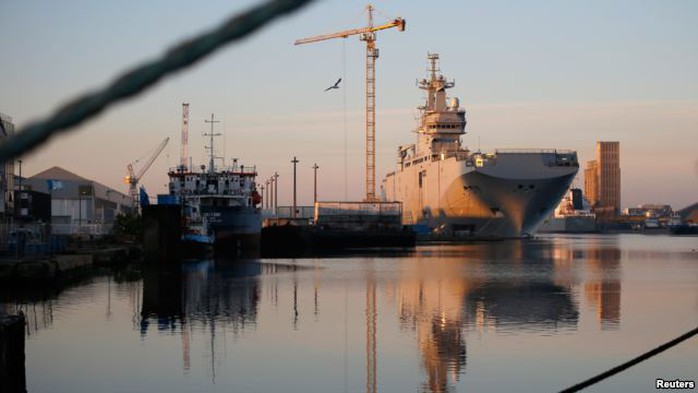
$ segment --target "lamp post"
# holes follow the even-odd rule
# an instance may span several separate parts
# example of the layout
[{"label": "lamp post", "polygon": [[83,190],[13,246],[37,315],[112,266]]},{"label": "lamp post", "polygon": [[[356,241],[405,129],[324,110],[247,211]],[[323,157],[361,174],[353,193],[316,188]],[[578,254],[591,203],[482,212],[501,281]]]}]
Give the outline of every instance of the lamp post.
[{"label": "lamp post", "polygon": [[18,159],[19,167],[19,190],[21,193],[22,187],[22,160],[20,159]]},{"label": "lamp post", "polygon": [[275,216],[278,216],[278,178],[279,176],[277,172],[275,172],[274,175],[275,186],[274,191],[274,212]]},{"label": "lamp post", "polygon": [[262,205],[261,203],[263,210],[267,201],[265,195],[265,186],[263,185],[260,186],[261,190],[261,196],[263,200],[262,201]]},{"label": "lamp post", "polygon": [[320,167],[315,162],[312,168],[314,171],[314,204],[317,203],[317,169]]},{"label": "lamp post", "polygon": [[300,161],[294,156],[293,160],[291,161],[293,164],[293,198],[292,215],[292,219],[296,219],[296,203],[297,199],[296,184],[296,164]]},{"label": "lamp post", "polygon": [[78,234],[82,233],[81,232],[82,211],[81,206],[81,199],[82,193],[80,189],[80,186],[78,186],[79,207],[79,211],[78,230]]},{"label": "lamp post", "polygon": [[269,209],[273,209],[274,203],[273,204],[274,192],[274,179],[273,174],[269,180],[270,185],[269,194],[270,201],[269,204]]},{"label": "lamp post", "polygon": [[270,181],[268,180],[267,179],[265,183],[266,185],[265,204],[266,208],[269,209],[269,199],[270,185]]}]

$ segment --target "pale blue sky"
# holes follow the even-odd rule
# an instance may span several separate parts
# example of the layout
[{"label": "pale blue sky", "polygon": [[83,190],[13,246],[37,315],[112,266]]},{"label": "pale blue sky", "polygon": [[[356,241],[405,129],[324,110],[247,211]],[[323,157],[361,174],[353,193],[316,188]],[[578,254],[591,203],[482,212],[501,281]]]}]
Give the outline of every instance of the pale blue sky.
[{"label": "pale blue sky", "polygon": [[[469,113],[467,145],[484,149],[526,147],[577,149],[583,162],[593,158],[596,140],[620,140],[624,207],[645,203],[669,203],[679,208],[698,200],[698,47],[698,1],[571,1],[413,2],[392,0],[374,2],[377,23],[400,16],[407,20],[407,31],[390,30],[379,33],[380,58],[377,67],[377,180],[393,168],[396,146],[414,141],[415,107],[421,103],[421,92],[415,88],[415,79],[424,77],[427,51],[441,54],[443,74],[457,81],[450,94],[459,97]],[[295,154],[301,161],[299,168],[300,203],[312,201],[312,163],[320,164],[320,199],[344,199],[344,93],[346,97],[350,200],[364,196],[364,44],[355,37],[296,47],[291,44],[296,39],[365,25],[365,1],[319,0],[294,15],[273,24],[242,43],[231,46],[192,68],[169,78],[142,96],[118,105],[73,133],[23,158],[23,174],[31,175],[56,164],[126,192],[121,180],[127,164],[152,150],[166,135],[173,140],[143,180],[151,195],[165,190],[166,168],[178,162],[181,102],[191,102],[190,150],[195,162],[203,162],[203,119],[213,113],[223,121],[218,129],[225,132],[225,156],[241,158],[247,165],[256,164],[262,180],[279,171],[281,203],[289,202],[291,159]],[[0,69],[0,111],[13,117],[17,126],[50,113],[59,103],[82,92],[102,86],[124,69],[156,56],[176,42],[212,26],[253,2],[109,1],[4,1],[0,3],[0,46],[3,51]],[[341,90],[322,92],[340,76],[345,77]]]}]

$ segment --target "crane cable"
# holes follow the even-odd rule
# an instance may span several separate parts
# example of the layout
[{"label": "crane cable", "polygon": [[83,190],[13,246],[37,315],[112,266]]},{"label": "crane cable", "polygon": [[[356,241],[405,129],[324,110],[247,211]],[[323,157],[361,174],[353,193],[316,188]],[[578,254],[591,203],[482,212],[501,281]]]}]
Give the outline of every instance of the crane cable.
[{"label": "crane cable", "polygon": [[348,155],[347,138],[348,132],[346,110],[346,93],[348,86],[346,79],[346,38],[342,40],[342,47],[343,73],[342,77],[345,82],[345,88],[341,90],[343,90],[343,127],[344,149],[344,200],[347,201],[348,199]]}]

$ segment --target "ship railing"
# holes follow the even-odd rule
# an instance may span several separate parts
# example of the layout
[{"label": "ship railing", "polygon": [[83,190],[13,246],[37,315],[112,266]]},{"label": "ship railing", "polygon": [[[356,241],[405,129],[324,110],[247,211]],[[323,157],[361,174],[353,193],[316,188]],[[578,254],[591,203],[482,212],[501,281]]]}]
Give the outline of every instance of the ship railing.
[{"label": "ship railing", "polygon": [[466,163],[467,166],[484,167],[495,166],[497,162],[496,154],[475,153],[468,156]]},{"label": "ship railing", "polygon": [[402,203],[398,202],[316,202],[315,207],[315,216],[317,220],[318,215],[325,216],[367,215],[398,216],[402,216]]},{"label": "ship railing", "polygon": [[[256,166],[233,165],[233,166],[220,167],[216,167],[216,172],[224,172],[247,175],[257,175]],[[179,166],[177,167],[169,167],[169,173],[178,174],[202,174],[201,169],[198,167],[185,169]],[[204,171],[203,173],[208,173]]]},{"label": "ship railing", "polygon": [[556,154],[566,155],[567,154],[576,154],[576,152],[572,150],[560,149],[548,149],[544,148],[540,149],[522,148],[508,148],[504,149],[495,149],[495,154],[517,153],[521,154],[522,153],[530,153],[537,154],[541,153]]},{"label": "ship railing", "polygon": [[110,234],[113,228],[113,224],[51,224],[51,233],[54,235],[87,235],[100,236]]}]

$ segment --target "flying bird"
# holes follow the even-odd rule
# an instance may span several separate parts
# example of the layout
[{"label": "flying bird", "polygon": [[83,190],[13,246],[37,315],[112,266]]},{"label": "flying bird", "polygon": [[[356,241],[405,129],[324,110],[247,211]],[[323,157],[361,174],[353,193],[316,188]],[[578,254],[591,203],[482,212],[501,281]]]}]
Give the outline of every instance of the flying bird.
[{"label": "flying bird", "polygon": [[334,85],[327,88],[323,91],[327,91],[333,89],[338,89],[339,87],[339,83],[341,82],[342,78],[339,78]]}]

